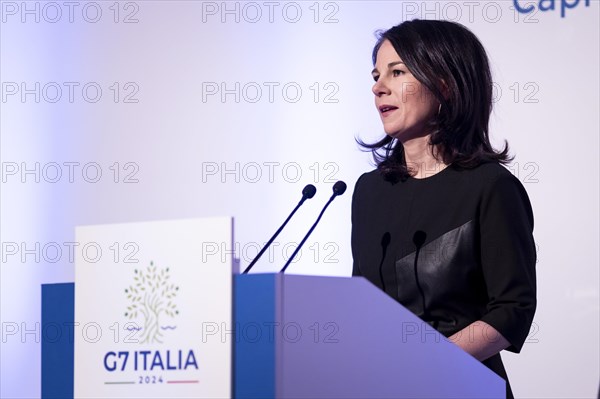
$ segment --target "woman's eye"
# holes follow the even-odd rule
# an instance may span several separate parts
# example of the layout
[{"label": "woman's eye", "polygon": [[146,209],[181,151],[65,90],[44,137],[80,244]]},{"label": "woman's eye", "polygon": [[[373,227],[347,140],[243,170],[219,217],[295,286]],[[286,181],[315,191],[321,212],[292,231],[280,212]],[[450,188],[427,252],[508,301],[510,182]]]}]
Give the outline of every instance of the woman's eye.
[{"label": "woman's eye", "polygon": [[393,76],[396,77],[404,73],[404,71],[398,70],[393,70]]},{"label": "woman's eye", "polygon": [[373,75],[375,76],[372,76],[374,81],[377,82],[379,78],[379,76],[377,75]]}]

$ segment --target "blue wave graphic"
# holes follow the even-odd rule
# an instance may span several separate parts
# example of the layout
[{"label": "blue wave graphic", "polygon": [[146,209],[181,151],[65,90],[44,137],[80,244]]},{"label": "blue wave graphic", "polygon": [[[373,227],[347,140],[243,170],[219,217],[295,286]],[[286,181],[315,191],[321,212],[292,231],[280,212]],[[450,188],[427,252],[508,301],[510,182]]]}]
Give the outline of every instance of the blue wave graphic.
[{"label": "blue wave graphic", "polygon": [[142,330],[142,327],[139,327],[130,326],[126,327],[126,330],[129,331],[138,331]]},{"label": "blue wave graphic", "polygon": [[161,326],[160,328],[163,330],[174,330],[178,327],[176,326]]}]

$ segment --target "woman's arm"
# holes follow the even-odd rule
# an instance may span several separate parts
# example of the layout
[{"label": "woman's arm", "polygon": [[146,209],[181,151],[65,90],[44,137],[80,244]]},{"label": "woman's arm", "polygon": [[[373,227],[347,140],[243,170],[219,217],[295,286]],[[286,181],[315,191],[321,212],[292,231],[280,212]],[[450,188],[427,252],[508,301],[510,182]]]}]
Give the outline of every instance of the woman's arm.
[{"label": "woman's arm", "polygon": [[510,345],[509,341],[503,336],[492,326],[482,321],[476,321],[448,338],[452,342],[471,355],[480,361],[483,361],[509,347]]},{"label": "woman's arm", "polygon": [[[492,328],[510,343],[506,350],[519,353],[529,333],[536,309],[536,250],[533,235],[533,214],[527,193],[517,178],[508,172],[503,172],[490,182],[488,189],[484,192],[480,206],[480,253],[483,277],[488,298],[486,312],[476,319],[492,327],[483,327],[484,338],[484,342],[496,340]],[[472,339],[481,339],[481,333]]]}]

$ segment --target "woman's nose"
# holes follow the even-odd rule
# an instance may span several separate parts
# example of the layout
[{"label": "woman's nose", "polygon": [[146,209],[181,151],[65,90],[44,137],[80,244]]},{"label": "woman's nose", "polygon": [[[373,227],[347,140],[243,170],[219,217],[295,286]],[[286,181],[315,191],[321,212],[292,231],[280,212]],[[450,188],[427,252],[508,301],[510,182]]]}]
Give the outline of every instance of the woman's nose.
[{"label": "woman's nose", "polygon": [[389,94],[389,90],[383,79],[378,79],[380,80],[376,81],[372,88],[374,95],[378,97],[385,94]]}]

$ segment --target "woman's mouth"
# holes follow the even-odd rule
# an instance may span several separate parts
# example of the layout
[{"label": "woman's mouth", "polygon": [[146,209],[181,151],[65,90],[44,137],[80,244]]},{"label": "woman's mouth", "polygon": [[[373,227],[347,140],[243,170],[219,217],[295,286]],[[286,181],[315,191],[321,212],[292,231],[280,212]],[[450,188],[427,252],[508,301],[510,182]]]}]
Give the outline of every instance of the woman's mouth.
[{"label": "woman's mouth", "polygon": [[382,105],[378,107],[381,115],[382,117],[386,117],[389,115],[398,108],[399,107],[397,107],[390,105]]}]

